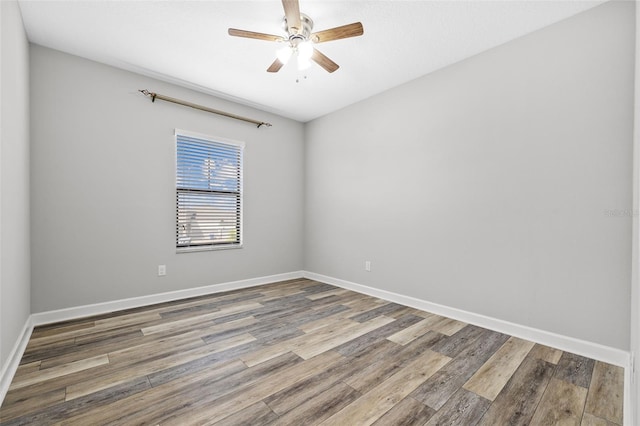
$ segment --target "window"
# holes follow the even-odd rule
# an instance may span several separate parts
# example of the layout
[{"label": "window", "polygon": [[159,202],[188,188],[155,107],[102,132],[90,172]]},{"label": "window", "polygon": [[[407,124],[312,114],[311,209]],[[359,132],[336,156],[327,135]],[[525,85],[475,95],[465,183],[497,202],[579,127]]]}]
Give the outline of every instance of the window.
[{"label": "window", "polygon": [[242,171],[243,143],[223,140],[176,130],[176,197],[177,213],[176,246],[179,251],[190,251],[223,248],[236,248],[242,245]]}]

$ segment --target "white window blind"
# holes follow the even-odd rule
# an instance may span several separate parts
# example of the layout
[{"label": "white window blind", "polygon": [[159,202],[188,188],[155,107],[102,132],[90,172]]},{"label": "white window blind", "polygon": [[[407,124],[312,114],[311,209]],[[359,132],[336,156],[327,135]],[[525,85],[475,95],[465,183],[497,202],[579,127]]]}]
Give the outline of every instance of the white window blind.
[{"label": "white window blind", "polygon": [[176,131],[176,194],[177,216],[176,245],[178,249],[208,249],[240,246],[242,241],[242,165],[243,143],[214,140],[207,137],[197,136],[181,131]]}]

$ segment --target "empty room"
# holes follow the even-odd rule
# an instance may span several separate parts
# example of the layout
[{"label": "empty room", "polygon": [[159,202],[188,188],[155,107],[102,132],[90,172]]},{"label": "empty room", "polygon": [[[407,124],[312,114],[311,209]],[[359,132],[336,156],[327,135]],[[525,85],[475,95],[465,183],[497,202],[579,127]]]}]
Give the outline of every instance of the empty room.
[{"label": "empty room", "polygon": [[0,425],[606,425],[640,425],[637,355],[640,348],[640,134],[639,9],[635,0],[443,0],[77,1],[1,0],[0,9]]}]

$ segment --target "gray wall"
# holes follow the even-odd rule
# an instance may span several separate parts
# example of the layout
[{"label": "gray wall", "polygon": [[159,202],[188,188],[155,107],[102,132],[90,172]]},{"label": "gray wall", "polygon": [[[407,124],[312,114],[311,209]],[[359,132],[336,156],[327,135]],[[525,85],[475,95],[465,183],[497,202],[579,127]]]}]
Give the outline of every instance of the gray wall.
[{"label": "gray wall", "polygon": [[[31,45],[32,225],[32,312],[38,312],[300,270],[302,266],[303,228],[303,124],[294,121],[39,46]],[[246,142],[244,184],[244,249],[175,254],[175,161],[174,128]],[[143,88],[241,115],[272,122],[274,127],[257,129],[254,125],[160,101],[154,104],[136,91]],[[167,277],[157,277],[158,264],[167,264]]]},{"label": "gray wall", "polygon": [[0,96],[1,100],[0,115],[0,366],[4,366],[30,313],[30,259],[29,236],[29,69],[28,43],[23,29],[22,18],[16,1],[1,1],[0,6],[0,65]]},{"label": "gray wall", "polygon": [[[634,40],[634,3],[614,1],[309,123],[306,129],[306,180],[305,269],[310,271],[541,329],[622,349],[629,350],[631,233]],[[364,260],[372,261],[372,272],[364,272]],[[611,209],[620,218],[606,215]]]}]

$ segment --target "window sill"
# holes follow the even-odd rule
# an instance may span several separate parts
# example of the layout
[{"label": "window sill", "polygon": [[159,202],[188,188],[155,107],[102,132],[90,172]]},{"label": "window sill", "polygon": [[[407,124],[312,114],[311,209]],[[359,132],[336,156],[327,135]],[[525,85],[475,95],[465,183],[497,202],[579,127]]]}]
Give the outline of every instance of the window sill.
[{"label": "window sill", "polygon": [[216,251],[223,250],[242,249],[244,245],[240,244],[236,244],[234,245],[226,245],[208,246],[204,246],[186,247],[176,248],[176,254],[195,252],[199,252]]}]

